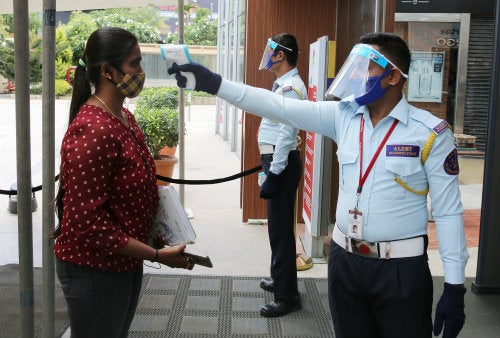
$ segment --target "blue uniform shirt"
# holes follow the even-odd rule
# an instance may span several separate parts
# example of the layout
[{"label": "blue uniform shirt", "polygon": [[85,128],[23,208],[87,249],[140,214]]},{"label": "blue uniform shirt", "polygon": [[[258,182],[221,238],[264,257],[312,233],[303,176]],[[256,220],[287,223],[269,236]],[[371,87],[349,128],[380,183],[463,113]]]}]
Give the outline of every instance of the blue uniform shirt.
[{"label": "blue uniform shirt", "polygon": [[[270,171],[278,175],[284,170],[287,164],[289,151],[297,149],[297,141],[298,129],[292,126],[267,118],[263,118],[260,125],[258,135],[258,144],[270,144],[275,146],[275,150],[273,156],[273,160],[270,167]],[[307,91],[296,67],[275,80],[274,85],[274,92],[285,97],[303,100],[307,98]]]},{"label": "blue uniform shirt", "polygon": [[[358,206],[363,215],[363,239],[370,241],[385,241],[402,239],[426,234],[428,222],[427,197],[410,192],[395,181],[396,176],[413,189],[423,190],[429,187],[433,216],[436,226],[446,282],[453,284],[463,283],[465,266],[468,258],[462,217],[463,209],[460,197],[458,178],[458,167],[454,137],[444,121],[427,112],[409,105],[404,96],[390,114],[373,127],[367,108],[358,106],[353,100],[312,102],[285,99],[266,90],[248,86],[223,79],[217,96],[249,112],[285,123],[332,138],[338,146],[339,176],[339,194],[335,221],[344,233],[348,233],[348,211],[356,205],[356,191],[359,181],[359,139],[361,118],[365,119],[363,146],[363,173],[394,120],[398,120],[398,124],[387,141],[364,184]],[[432,132],[437,135],[425,164],[421,158],[425,143]]]}]

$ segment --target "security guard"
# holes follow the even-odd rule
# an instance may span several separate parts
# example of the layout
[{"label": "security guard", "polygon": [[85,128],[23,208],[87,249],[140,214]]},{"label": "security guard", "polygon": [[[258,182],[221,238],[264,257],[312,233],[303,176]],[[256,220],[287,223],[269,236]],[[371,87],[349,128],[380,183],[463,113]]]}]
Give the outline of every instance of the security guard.
[{"label": "security guard", "polygon": [[[397,35],[390,33],[374,33],[363,36],[351,52],[328,91],[328,95],[341,101],[310,102],[284,99],[266,91],[226,80],[197,64],[175,65],[168,72],[177,73],[178,85],[183,86],[185,81],[178,71],[192,72],[196,79],[196,89],[212,93],[246,111],[273,119],[332,138],[338,146],[339,176],[339,194],[336,213],[336,224],[330,245],[328,282],[330,306],[336,337],[351,338],[423,338],[442,333],[445,338],[457,337],[464,324],[465,265],[468,259],[462,216],[463,210],[459,191],[457,154],[453,135],[446,122],[408,104],[403,94],[403,89],[410,63],[410,52],[405,42]],[[427,204],[427,193],[429,193],[444,269],[444,291],[436,307],[434,326],[431,318],[433,285],[426,254],[428,217]]]},{"label": "security guard", "polygon": [[[258,131],[258,142],[261,162],[266,178],[261,187],[260,197],[267,200],[268,230],[271,252],[271,278],[265,278],[261,280],[260,285],[264,290],[274,292],[274,300],[260,308],[261,315],[267,317],[277,317],[302,308],[298,291],[296,260],[295,213],[296,195],[302,172],[302,164],[297,147],[297,141],[298,129],[271,119],[263,118]],[[272,88],[273,92],[284,97],[303,100],[307,98],[307,90],[298,72],[296,65],[299,51],[296,39],[292,34],[282,33],[275,36],[267,41],[259,69],[266,69],[272,71],[277,77]]]}]

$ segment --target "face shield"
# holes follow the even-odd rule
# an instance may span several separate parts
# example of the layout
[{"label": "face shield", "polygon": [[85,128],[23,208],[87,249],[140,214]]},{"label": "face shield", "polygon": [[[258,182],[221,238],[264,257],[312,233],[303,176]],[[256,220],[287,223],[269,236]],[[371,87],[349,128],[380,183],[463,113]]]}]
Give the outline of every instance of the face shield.
[{"label": "face shield", "polygon": [[[359,105],[365,105],[378,99],[391,87],[381,88],[380,81],[394,69],[399,70],[403,77],[407,78],[408,76],[400,71],[394,64],[379,52],[369,45],[363,44],[356,44],[353,48],[347,59],[343,65],[326,93],[326,97],[329,99],[333,98],[344,99],[352,95]],[[381,67],[385,71],[379,76],[370,76],[369,69],[374,66]]]},{"label": "face shield", "polygon": [[279,44],[274,41],[270,39],[267,40],[266,46],[264,50],[262,58],[258,69],[260,70],[265,69],[270,69],[272,65],[277,62],[272,62],[271,58],[276,54],[275,49],[279,46],[290,51],[292,51],[293,50],[289,48]]}]

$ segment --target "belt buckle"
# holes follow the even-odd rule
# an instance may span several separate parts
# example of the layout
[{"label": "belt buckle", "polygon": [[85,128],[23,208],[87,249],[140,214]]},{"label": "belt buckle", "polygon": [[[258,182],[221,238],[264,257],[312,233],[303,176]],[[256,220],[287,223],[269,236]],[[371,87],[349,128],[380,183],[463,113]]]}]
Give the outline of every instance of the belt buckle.
[{"label": "belt buckle", "polygon": [[351,238],[351,241],[352,253],[361,256],[375,258],[379,258],[377,243],[370,242],[362,240],[356,240]]}]

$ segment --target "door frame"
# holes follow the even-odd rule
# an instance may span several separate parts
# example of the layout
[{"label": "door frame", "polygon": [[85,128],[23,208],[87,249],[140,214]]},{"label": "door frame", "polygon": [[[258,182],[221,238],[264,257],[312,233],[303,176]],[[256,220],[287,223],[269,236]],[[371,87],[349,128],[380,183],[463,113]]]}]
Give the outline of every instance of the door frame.
[{"label": "door frame", "polygon": [[458,62],[457,66],[455,98],[454,125],[454,132],[459,134],[463,133],[464,122],[465,102],[467,70],[469,44],[470,22],[470,13],[395,13],[395,22],[455,22],[460,23],[460,40],[458,48]]}]

